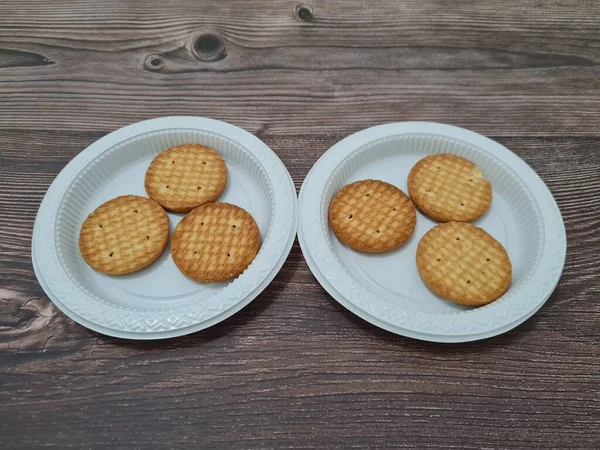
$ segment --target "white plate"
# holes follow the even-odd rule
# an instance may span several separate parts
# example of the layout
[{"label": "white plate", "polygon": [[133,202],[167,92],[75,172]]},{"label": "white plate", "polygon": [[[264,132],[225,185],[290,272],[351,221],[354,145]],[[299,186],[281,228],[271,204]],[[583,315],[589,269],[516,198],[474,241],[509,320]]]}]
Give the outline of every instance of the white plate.
[{"label": "white plate", "polygon": [[[295,187],[286,168],[268,146],[251,134],[235,126],[211,119],[188,117],[168,117],[141,122],[118,130],[98,140],[73,159],[59,174],[46,193],[36,219],[32,242],[32,260],[39,282],[56,306],[78,323],[103,334],[130,339],[157,339],[173,337],[197,331],[218,323],[243,308],[267,286],[279,271],[290,251],[297,230],[298,210]],[[83,260],[78,248],[79,230],[87,215],[103,202],[123,194],[144,195],[144,174],[153,157],[168,147],[189,142],[204,144],[215,148],[226,161],[229,173],[228,185],[218,201],[233,203],[247,209],[256,220],[260,229],[262,244],[258,255],[244,273],[231,282],[212,284],[197,283],[181,274],[174,264],[168,248],[157,261],[142,271],[122,276],[109,276],[93,271]],[[171,232],[184,215],[169,213]]]},{"label": "white plate", "polygon": [[[527,164],[503,146],[474,132],[451,126],[431,123],[409,122],[383,125],[361,131],[337,143],[318,160],[304,181],[299,198],[300,209],[299,242],[310,269],[330,295],[352,312],[375,325],[398,334],[424,340],[443,342],[464,342],[490,337],[510,330],[534,314],[546,301],[556,286],[563,269],[566,251],[566,239],[563,221],[555,201],[545,184]],[[343,186],[354,181],[371,178],[386,181],[407,192],[407,176],[413,165],[421,158],[435,153],[451,153],[468,158],[478,165],[493,185],[493,202],[489,211],[475,224],[485,229],[506,247],[513,265],[513,282],[507,293],[495,302],[480,308],[466,308],[445,300],[431,292],[420,279],[415,263],[416,249],[420,238],[437,223],[418,213],[415,235],[397,251],[384,254],[365,254],[351,250],[337,239],[328,225],[327,212],[332,196]]]}]

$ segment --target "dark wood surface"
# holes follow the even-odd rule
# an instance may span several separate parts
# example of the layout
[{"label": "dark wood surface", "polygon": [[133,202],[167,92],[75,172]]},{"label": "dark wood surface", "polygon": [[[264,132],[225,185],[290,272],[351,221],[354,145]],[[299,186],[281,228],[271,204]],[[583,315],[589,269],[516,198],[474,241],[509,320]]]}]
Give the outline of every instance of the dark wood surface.
[{"label": "dark wood surface", "polygon": [[[286,0],[180,1],[7,0],[0,2],[0,447],[110,448],[347,448],[600,448],[600,4],[595,0],[470,0],[290,1]],[[94,140],[119,127],[147,118],[179,114],[214,117],[238,125],[261,137],[284,160],[298,188],[315,160],[339,139],[366,127],[391,121],[428,120],[456,124],[486,134],[515,151],[539,173],[554,194],[564,216],[569,241],[566,265],[559,287],[539,313],[517,329],[493,339],[459,346],[424,343],[386,333],[351,315],[328,296],[311,275],[297,245],[275,281],[251,305],[225,322],[194,335],[162,342],[135,343],[104,337],[73,323],[52,305],[35,279],[30,261],[30,241],[35,214],[47,187],[65,164]]]}]

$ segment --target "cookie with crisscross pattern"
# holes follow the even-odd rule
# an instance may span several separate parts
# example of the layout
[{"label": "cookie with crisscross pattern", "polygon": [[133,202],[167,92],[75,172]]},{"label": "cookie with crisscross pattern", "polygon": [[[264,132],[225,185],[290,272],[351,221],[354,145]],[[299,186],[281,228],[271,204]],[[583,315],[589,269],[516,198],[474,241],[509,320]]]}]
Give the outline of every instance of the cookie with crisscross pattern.
[{"label": "cookie with crisscross pattern", "polygon": [[226,187],[228,177],[226,164],[223,159],[216,151],[209,147],[197,144],[185,144],[172,147],[160,153],[151,163],[145,175],[145,188],[148,196],[168,210],[176,212],[187,212],[196,207],[216,200]]},{"label": "cookie with crisscross pattern", "polygon": [[210,203],[192,210],[187,216],[182,219],[175,229],[171,246],[171,252],[175,263],[182,273],[195,280],[205,282],[225,281],[241,274],[255,258],[260,248],[260,235],[258,226],[252,216],[245,210],[235,205],[224,203]]},{"label": "cookie with crisscross pattern", "polygon": [[510,286],[512,274],[512,267],[508,254],[502,245],[484,230],[471,224],[463,222],[450,222],[440,224],[428,231],[419,242],[416,258],[417,267],[422,279],[429,288],[441,296],[462,305],[479,306],[492,302],[502,296]]},{"label": "cookie with crisscross pattern", "polygon": [[408,190],[411,198],[419,210],[433,219],[440,222],[456,221],[465,222],[471,222],[482,216],[490,207],[492,200],[492,187],[479,168],[472,162],[464,158],[448,154],[437,154],[425,158],[419,161],[411,170],[408,177]]},{"label": "cookie with crisscross pattern", "polygon": [[125,274],[137,271],[149,265],[159,257],[167,245],[169,234],[169,223],[167,215],[161,206],[148,198],[132,195],[126,195],[111,200],[101,205],[89,215],[82,225],[79,240],[80,251],[85,261],[97,271],[109,274]]},{"label": "cookie with crisscross pattern", "polygon": [[329,221],[335,234],[343,243],[356,250],[364,252],[384,252],[393,250],[404,244],[413,233],[416,222],[416,213],[415,208],[410,199],[398,188],[386,182],[375,180],[362,180],[345,186],[334,195],[329,207]]}]

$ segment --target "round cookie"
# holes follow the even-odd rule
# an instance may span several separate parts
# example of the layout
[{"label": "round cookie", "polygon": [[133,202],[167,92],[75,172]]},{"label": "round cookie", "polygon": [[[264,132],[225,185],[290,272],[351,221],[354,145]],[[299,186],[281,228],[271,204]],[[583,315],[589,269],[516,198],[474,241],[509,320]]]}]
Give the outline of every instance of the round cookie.
[{"label": "round cookie", "polygon": [[155,157],[148,168],[145,177],[145,189],[149,197],[154,200],[168,210],[176,212],[188,212],[194,208],[217,199],[226,187],[227,181],[227,168],[223,159],[216,151],[209,147],[197,144],[184,144],[169,148]]},{"label": "round cookie", "polygon": [[84,260],[95,270],[108,274],[125,274],[137,271],[151,264],[160,256],[168,243],[169,233],[169,223],[167,215],[161,206],[148,198],[132,195],[128,195],[115,198],[101,205],[90,214],[82,225],[79,238],[79,247]]},{"label": "round cookie", "polygon": [[419,161],[411,170],[408,177],[408,190],[411,198],[419,210],[433,219],[440,222],[458,221],[463,222],[471,222],[482,216],[490,207],[492,200],[492,187],[479,168],[472,162],[464,158],[448,154],[437,154],[425,158]]},{"label": "round cookie", "polygon": [[413,233],[416,222],[416,209],[406,194],[396,187],[386,182],[375,180],[362,180],[345,186],[334,195],[329,207],[329,222],[335,234],[343,243],[356,250],[363,252],[384,252],[396,249],[403,245]]},{"label": "round cookie", "polygon": [[512,267],[507,252],[501,244],[484,230],[471,224],[462,222],[449,222],[438,225],[427,232],[419,242],[416,259],[418,270],[423,281],[432,291],[445,298],[459,304],[471,306],[485,305],[497,299],[505,293],[511,283]]},{"label": "round cookie", "polygon": [[256,256],[260,247],[260,235],[258,226],[252,216],[245,210],[235,205],[224,203],[209,203],[195,209],[182,219],[175,229],[171,246],[171,252],[175,263],[182,273],[195,280],[205,282],[215,282],[228,280],[241,274],[250,264]]}]

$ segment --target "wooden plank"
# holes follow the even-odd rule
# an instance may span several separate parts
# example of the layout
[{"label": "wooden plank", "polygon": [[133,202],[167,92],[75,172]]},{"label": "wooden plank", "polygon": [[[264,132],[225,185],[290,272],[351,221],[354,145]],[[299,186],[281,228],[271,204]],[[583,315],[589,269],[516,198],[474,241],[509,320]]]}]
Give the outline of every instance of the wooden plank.
[{"label": "wooden plank", "polygon": [[[55,3],[41,14],[5,1],[0,19],[0,129],[26,128],[32,122],[44,129],[103,131],[151,117],[177,114],[207,116],[227,120],[255,132],[268,127],[272,134],[347,133],[382,122],[419,119],[455,123],[492,135],[597,135],[598,90],[599,8],[589,8],[589,2],[520,2],[510,8],[499,8],[496,2],[461,1],[449,3],[437,1],[378,2],[377,7],[360,2],[316,2],[308,7],[308,20],[299,19],[296,3],[283,1],[258,7],[250,2],[220,2],[210,6],[203,2],[187,2],[176,12],[169,3],[131,6],[114,0],[90,15],[89,2]],[[197,38],[208,34],[220,40],[225,56],[209,61],[199,59],[193,49]]]},{"label": "wooden plank", "polygon": [[[316,283],[296,246],[275,282],[246,309],[209,330],[176,340],[157,343],[132,343],[102,337],[71,322],[50,304],[32,274],[27,246],[38,204],[53,176],[68,160],[100,135],[84,133],[1,131],[0,141],[8,151],[2,153],[2,164],[12,170],[0,173],[3,189],[0,199],[0,266],[4,287],[0,292],[0,354],[3,360],[0,422],[28,424],[27,435],[18,426],[2,431],[6,442],[34,445],[52,435],[51,445],[117,445],[127,447],[203,445],[213,448],[250,447],[350,448],[357,445],[444,448],[450,440],[465,448],[537,448],[541,442],[554,449],[568,445],[591,448],[597,437],[598,416],[597,387],[600,376],[598,344],[598,254],[597,218],[600,212],[599,138],[504,138],[499,140],[529,162],[543,177],[555,195],[565,217],[570,246],[564,275],[555,294],[537,315],[517,329],[497,339],[455,347],[417,342],[388,334],[360,320],[335,303]],[[293,174],[297,187],[321,152],[344,136],[282,136],[266,134],[262,137],[278,153]],[[159,433],[149,433],[146,420],[161,418],[167,424]],[[62,145],[52,145],[53,152],[43,151],[46,144],[63,138]],[[29,181],[24,192],[19,187],[25,178]],[[588,189],[578,189],[583,179]]]}]

